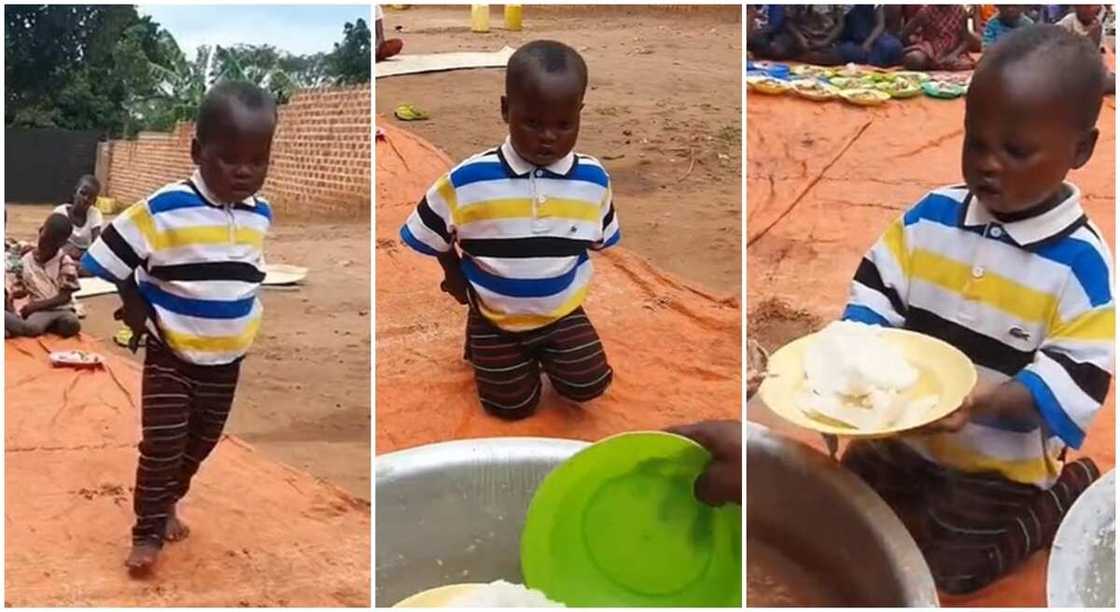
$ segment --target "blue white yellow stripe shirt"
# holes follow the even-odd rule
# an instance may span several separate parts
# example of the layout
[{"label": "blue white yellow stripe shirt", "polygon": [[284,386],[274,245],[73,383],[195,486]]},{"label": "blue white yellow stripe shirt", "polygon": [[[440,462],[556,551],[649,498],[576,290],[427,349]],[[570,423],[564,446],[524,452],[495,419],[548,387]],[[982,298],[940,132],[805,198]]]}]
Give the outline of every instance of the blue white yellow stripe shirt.
[{"label": "blue white yellow stripe shirt", "polygon": [[543,327],[576,310],[586,297],[593,269],[587,250],[601,250],[619,242],[619,222],[613,205],[610,179],[604,167],[593,157],[571,153],[547,167],[536,167],[518,155],[508,140],[504,145],[469,158],[436,181],[400,230],[402,241],[422,254],[439,255],[459,246],[462,269],[482,314],[499,328],[510,331],[524,331]]},{"label": "blue white yellow stripe shirt", "polygon": [[859,264],[843,318],[915,330],[947,341],[968,354],[985,382],[998,383],[1014,377],[1030,390],[1044,426],[975,417],[958,433],[904,436],[905,442],[932,462],[968,472],[995,471],[1012,480],[1045,488],[1053,484],[1061,470],[1061,450],[1066,447],[1079,448],[1109,389],[1114,368],[1114,306],[1110,252],[1101,235],[1082,210],[1078,188],[1067,183],[1071,196],[1054,208],[1029,218],[1000,223],[964,186],[934,190],[892,224]]},{"label": "blue white yellow stripe shirt", "polygon": [[134,204],[109,224],[82,259],[81,265],[103,279],[116,283],[133,280],[155,313],[155,332],[174,353],[189,362],[201,365],[229,364],[244,356],[252,344],[261,322],[262,306],[257,294],[265,275],[262,244],[272,222],[271,206],[263,199],[253,196],[239,202],[223,203],[211,193],[197,170],[190,180],[167,185],[143,201]]}]

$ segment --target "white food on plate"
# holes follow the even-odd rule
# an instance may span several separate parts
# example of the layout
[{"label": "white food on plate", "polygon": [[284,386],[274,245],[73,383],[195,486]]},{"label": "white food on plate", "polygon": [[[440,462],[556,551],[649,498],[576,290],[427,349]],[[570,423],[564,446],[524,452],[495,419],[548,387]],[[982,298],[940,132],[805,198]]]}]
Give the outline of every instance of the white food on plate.
[{"label": "white food on plate", "polygon": [[808,391],[802,396],[801,407],[803,412],[814,413],[840,421],[860,430],[876,430],[889,428],[897,424],[906,412],[923,414],[935,406],[938,398],[930,395],[911,400],[903,394],[918,382],[919,372],[907,360],[903,351],[884,337],[882,328],[852,321],[838,321],[830,324],[818,333],[806,348],[803,363]]},{"label": "white food on plate", "polygon": [[447,601],[445,607],[479,608],[492,607],[508,608],[513,607],[533,608],[548,607],[566,607],[550,600],[542,593],[519,584],[510,583],[503,580],[499,580],[470,590],[461,595],[452,598]]}]

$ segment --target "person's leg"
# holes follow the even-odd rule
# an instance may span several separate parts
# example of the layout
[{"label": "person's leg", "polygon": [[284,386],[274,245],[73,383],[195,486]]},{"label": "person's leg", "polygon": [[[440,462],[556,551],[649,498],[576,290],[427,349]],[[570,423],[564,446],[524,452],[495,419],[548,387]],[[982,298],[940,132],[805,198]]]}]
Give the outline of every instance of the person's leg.
[{"label": "person's leg", "polygon": [[28,323],[16,313],[5,311],[5,333],[6,337],[31,337],[34,335]]},{"label": "person's leg", "polygon": [[838,44],[835,48],[835,52],[838,57],[840,63],[849,63],[864,64],[868,63],[869,55],[864,49],[861,44],[851,41],[846,41]]},{"label": "person's leg", "polygon": [[785,61],[793,59],[802,53],[802,49],[793,37],[787,33],[783,32],[774,35],[770,38],[769,51],[763,56],[769,59],[779,61]]},{"label": "person's leg", "polygon": [[841,464],[867,484],[887,503],[916,540],[921,540],[924,529],[921,516],[925,503],[926,490],[931,484],[932,476],[900,442],[888,440],[855,440],[849,443],[841,459]]},{"label": "person's leg", "polygon": [[771,40],[773,36],[769,31],[755,31],[748,35],[747,42],[748,51],[763,59],[769,59]]},{"label": "person's leg", "polygon": [[[232,406],[239,377],[240,365],[239,361],[232,364],[217,366],[190,366],[182,370],[190,383],[192,391],[188,425],[188,436],[175,488],[175,504],[184,498],[189,491],[191,482],[201,464],[211,453],[220,440]],[[189,534],[189,529],[176,513],[174,504],[170,510],[165,532],[165,539],[175,542],[184,538]]]},{"label": "person's leg", "polygon": [[868,63],[874,66],[881,67],[889,67],[898,65],[901,61],[903,47],[901,41],[894,36],[888,33],[884,33],[878,37],[873,45],[868,59]]},{"label": "person's leg", "polygon": [[385,39],[378,47],[375,60],[379,62],[390,58],[400,53],[403,49],[403,40],[399,39]]},{"label": "person's leg", "polygon": [[134,493],[134,508],[136,522],[132,530],[133,548],[126,563],[133,573],[143,573],[150,569],[163,545],[168,521],[173,511],[183,455],[188,442],[191,388],[190,382],[180,371],[179,362],[164,348],[149,340],[146,352],[142,383],[142,403],[141,410],[142,432]]},{"label": "person's leg", "polygon": [[586,402],[601,396],[613,381],[613,370],[609,364],[601,340],[582,307],[552,325],[540,351],[541,363],[555,390],[567,399],[577,402]]},{"label": "person's leg", "polygon": [[24,326],[22,335],[30,337],[36,337],[41,336],[48,332],[56,322],[66,314],[72,314],[65,311],[57,310],[42,311],[35,312],[28,316],[24,321]]},{"label": "person's leg", "polygon": [[539,402],[541,394],[541,384],[538,361],[524,347],[517,336],[500,330],[488,321],[474,308],[470,308],[468,318],[468,333],[469,357],[475,372],[475,379],[481,405],[489,414],[503,419],[514,420],[525,418],[533,414]]},{"label": "person's leg", "polygon": [[931,59],[922,51],[915,48],[905,52],[902,59],[902,64],[907,70],[916,71],[923,71],[931,68]]},{"label": "person's leg", "polygon": [[75,313],[68,311],[59,311],[58,315],[53,318],[47,330],[48,332],[53,333],[63,338],[70,338],[79,334],[81,330],[81,322]]}]

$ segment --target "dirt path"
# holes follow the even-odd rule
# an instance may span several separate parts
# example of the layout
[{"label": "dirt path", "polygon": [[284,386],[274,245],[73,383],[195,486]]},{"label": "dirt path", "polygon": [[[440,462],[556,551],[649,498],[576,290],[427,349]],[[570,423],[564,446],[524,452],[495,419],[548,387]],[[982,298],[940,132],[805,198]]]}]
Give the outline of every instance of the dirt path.
[{"label": "dirt path", "polygon": [[[359,498],[370,500],[370,265],[368,224],[337,224],[278,221],[266,244],[266,257],[270,263],[286,263],[311,268],[306,285],[295,291],[266,289],[262,293],[265,315],[261,331],[245,365],[227,433],[236,434],[268,456],[338,485]],[[116,354],[129,355],[128,351],[112,344],[111,338],[118,328],[111,314],[120,304],[114,294],[83,300],[88,311],[82,330],[105,342]],[[49,210],[47,206],[9,205],[7,235],[30,241]]]},{"label": "dirt path", "polygon": [[[495,50],[542,38],[561,40],[579,50],[589,65],[591,84],[586,101],[578,150],[602,159],[612,176],[626,246],[651,259],[658,267],[697,282],[717,293],[739,295],[741,284],[741,32],[738,7],[712,7],[682,12],[641,7],[565,8],[525,7],[523,32],[495,29],[485,34],[470,33],[468,7],[415,6],[404,11],[386,10],[386,35],[403,37],[407,54],[467,50]],[[406,125],[457,160],[501,143],[506,133],[498,107],[504,88],[504,69],[459,71],[386,78],[376,81],[376,109],[387,117],[399,104],[410,103],[429,112],[433,119]],[[491,28],[502,28],[501,7],[493,9]]]}]

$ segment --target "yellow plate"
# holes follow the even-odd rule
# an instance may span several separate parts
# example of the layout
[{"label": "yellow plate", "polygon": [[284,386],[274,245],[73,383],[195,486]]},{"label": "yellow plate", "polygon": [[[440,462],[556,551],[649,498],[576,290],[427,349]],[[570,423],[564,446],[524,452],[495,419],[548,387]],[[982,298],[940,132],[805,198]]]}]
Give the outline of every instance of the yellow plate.
[{"label": "yellow plate", "polygon": [[958,408],[977,381],[976,369],[967,356],[955,347],[936,338],[908,330],[896,329],[884,329],[884,339],[899,347],[909,363],[919,371],[919,381],[902,395],[912,400],[933,394],[938,395],[938,403],[923,414],[906,415],[892,428],[880,430],[858,430],[823,417],[819,420],[804,413],[798,407],[799,399],[807,390],[803,362],[806,349],[817,334],[810,334],[787,344],[771,355],[768,361],[768,375],[760,387],[760,396],[770,410],[795,425],[822,433],[864,438],[883,437],[926,425],[946,416]]},{"label": "yellow plate", "polygon": [[442,586],[426,590],[411,596],[394,605],[393,608],[438,608],[447,607],[448,602],[484,585],[476,583],[462,583]]},{"label": "yellow plate", "polygon": [[746,81],[750,88],[761,93],[768,94],[781,94],[787,92],[791,87],[788,82],[770,77],[747,77]]},{"label": "yellow plate", "polygon": [[822,85],[808,88],[799,87],[795,81],[790,90],[798,96],[815,101],[826,101],[834,99],[838,96],[837,89],[830,85]]},{"label": "yellow plate", "polygon": [[872,106],[879,105],[891,99],[891,95],[885,92],[873,89],[855,89],[842,91],[840,95],[846,101],[855,105],[868,106]]}]

